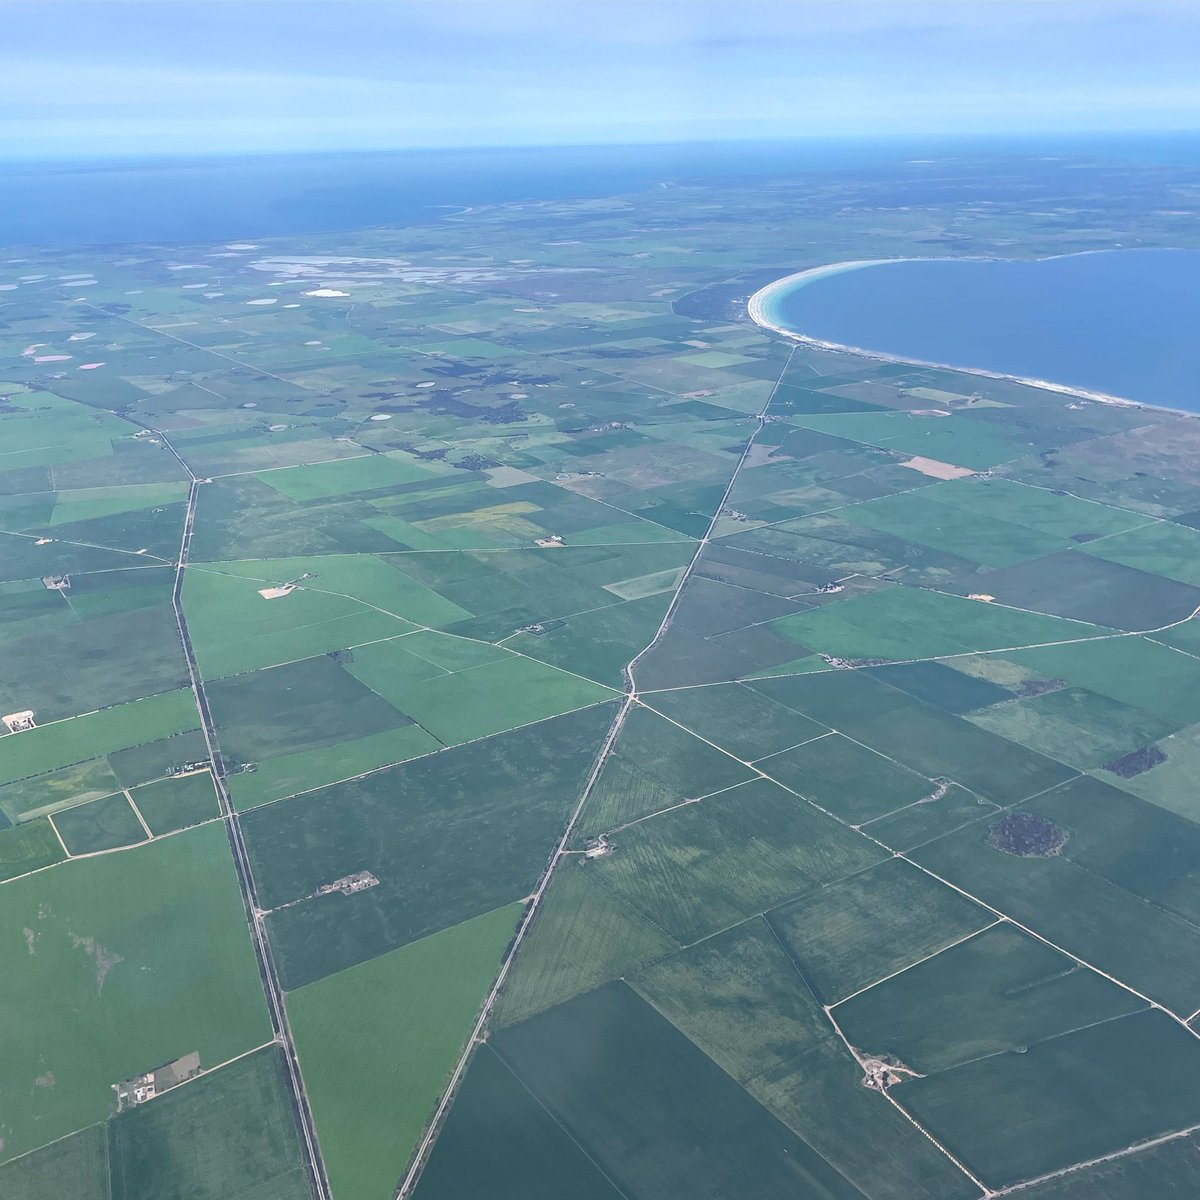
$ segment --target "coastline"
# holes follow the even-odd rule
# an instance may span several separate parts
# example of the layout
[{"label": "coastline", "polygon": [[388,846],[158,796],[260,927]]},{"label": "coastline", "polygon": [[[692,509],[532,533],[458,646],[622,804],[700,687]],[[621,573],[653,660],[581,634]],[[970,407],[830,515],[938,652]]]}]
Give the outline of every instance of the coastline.
[{"label": "coastline", "polygon": [[[907,357],[825,340],[798,333],[774,323],[767,305],[780,294],[792,290],[801,280],[812,282],[817,279],[869,266],[912,261],[939,261],[934,258],[902,257],[883,259],[859,260],[825,265],[790,274],[768,284],[750,296],[747,303],[747,312],[752,321],[761,328],[799,344],[834,353],[842,353],[875,361],[949,371],[1020,385],[1071,397],[1114,406],[1163,412],[1197,418],[1199,413],[1059,383],[979,368]],[[969,256],[973,262],[990,260],[994,256]],[[1108,253],[1108,249],[1076,252],[1083,254]],[[1061,259],[1072,255],[1050,256]],[[945,257],[942,261],[961,261]]]}]

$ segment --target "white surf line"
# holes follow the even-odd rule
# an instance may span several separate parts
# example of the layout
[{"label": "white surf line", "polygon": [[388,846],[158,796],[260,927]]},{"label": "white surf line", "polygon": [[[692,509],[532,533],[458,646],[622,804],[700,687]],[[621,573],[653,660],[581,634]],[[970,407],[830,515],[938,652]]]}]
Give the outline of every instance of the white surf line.
[{"label": "white surf line", "polygon": [[637,697],[635,670],[637,662],[662,639],[678,606],[679,598],[706,546],[758,434],[765,424],[766,414],[782,379],[794,355],[793,349],[756,419],[756,428],[749,435],[742,453],[731,473],[720,502],[716,505],[705,536],[697,543],[693,556],[677,582],[672,600],[651,641],[631,659],[624,670],[628,689],[593,763],[578,802],[568,818],[557,844],[528,903],[525,914],[505,955],[493,985],[484,1002],[474,1027],[435,1109],[396,1194],[398,1200],[410,1195],[418,1180],[477,1043],[483,1038],[497,998],[519,949],[531,927],[558,866],[567,855],[570,839]]},{"label": "white surf line", "polygon": [[1024,261],[989,255],[921,258],[908,257],[853,261],[812,268],[783,277],[754,293],[747,302],[747,313],[755,324],[795,343],[828,352],[896,364],[963,374],[1005,382],[1113,406],[1169,413],[1175,416],[1196,417],[1194,413],[1089,389],[985,369],[913,358],[821,339],[787,329],[772,321],[768,308],[769,303],[783,293],[790,291],[802,280],[807,282],[859,268],[902,262]]}]

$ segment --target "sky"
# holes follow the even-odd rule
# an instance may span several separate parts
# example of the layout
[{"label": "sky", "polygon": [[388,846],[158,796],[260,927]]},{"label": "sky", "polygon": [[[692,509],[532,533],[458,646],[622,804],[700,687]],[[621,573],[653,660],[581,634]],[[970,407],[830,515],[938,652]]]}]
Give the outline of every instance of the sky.
[{"label": "sky", "polygon": [[0,0],[0,155],[7,158],[681,141],[694,140],[1200,129],[1200,2],[1190,0]]}]

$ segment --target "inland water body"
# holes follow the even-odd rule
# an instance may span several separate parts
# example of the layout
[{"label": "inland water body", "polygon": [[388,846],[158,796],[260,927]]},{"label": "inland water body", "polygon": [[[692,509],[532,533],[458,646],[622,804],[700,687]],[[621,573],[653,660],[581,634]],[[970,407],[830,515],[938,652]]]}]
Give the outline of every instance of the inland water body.
[{"label": "inland water body", "polygon": [[889,356],[1042,381],[1154,405],[1200,413],[1200,249],[1123,249],[1030,261],[979,259],[912,259],[849,265],[846,269],[808,272],[760,293],[759,319],[781,330]]}]

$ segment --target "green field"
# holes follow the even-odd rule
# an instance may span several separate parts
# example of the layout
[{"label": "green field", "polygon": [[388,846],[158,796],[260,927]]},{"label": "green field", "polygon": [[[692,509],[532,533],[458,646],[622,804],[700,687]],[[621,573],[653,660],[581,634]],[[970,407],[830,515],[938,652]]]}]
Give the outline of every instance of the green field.
[{"label": "green field", "polygon": [[[1071,841],[1067,842],[1067,854],[1049,858],[1021,857],[999,852],[986,844],[988,822],[973,824],[914,850],[912,858],[957,886],[970,888],[971,893],[1039,932],[1062,949],[1085,960],[1185,1016],[1193,1012],[1200,989],[1200,933],[1192,923],[1137,896],[1123,886],[1071,861]],[[1158,837],[1158,847],[1169,856],[1169,843]],[[1036,801],[1029,807],[1037,813],[1047,811]]]},{"label": "green field", "polygon": [[44,818],[0,830],[0,882],[50,865],[65,859],[65,854],[48,820]]},{"label": "green field", "polygon": [[236,807],[246,808],[300,792],[326,786],[357,775],[424,755],[440,748],[436,739],[414,723],[363,737],[354,737],[327,746],[285,754],[258,762],[253,772],[235,774],[227,781]]},{"label": "green field", "polygon": [[110,1124],[108,1157],[112,1180],[112,1200],[138,1200],[152,1196],[159,1200],[308,1200],[310,1191],[279,1049],[268,1046],[116,1117]]},{"label": "green field", "polygon": [[[540,894],[414,1194],[438,1200],[980,1200],[970,1174],[1031,1200],[1193,1200],[1200,1107],[1200,794],[1200,425],[1195,414],[1067,395],[1012,380],[831,350],[755,325],[746,298],[782,275],[845,260],[1051,260],[1115,243],[1179,248],[1195,238],[1200,166],[1177,153],[1137,163],[1082,145],[1042,155],[1001,145],[837,164],[775,156],[767,186],[664,156],[659,177],[486,203],[468,189],[454,208],[298,236],[270,218],[242,230],[255,241],[21,246],[0,275],[0,715],[34,711],[37,728],[0,737],[0,1200],[308,1200],[303,1144],[314,1135],[338,1200],[391,1200],[528,904]],[[113,1084],[196,1050],[203,1073],[150,1102],[115,1115]],[[298,1130],[284,1047],[273,1044],[261,964],[282,992],[316,1129]],[[882,1091],[870,1084],[876,1054],[909,1066]],[[204,688],[197,704],[184,651],[191,644]],[[1140,363],[1148,390],[1170,355]],[[267,941],[259,964],[246,910]]]},{"label": "green field", "polygon": [[349,656],[349,652],[335,657],[323,655],[264,670],[249,672],[216,681],[206,689],[226,762],[233,770],[294,753],[303,753],[408,725],[410,720],[352,676],[340,660]]},{"label": "green field", "polygon": [[656,694],[650,701],[651,705],[695,733],[739,758],[752,761],[802,743],[825,732],[823,726],[737,683]]},{"label": "green field", "polygon": [[984,469],[1026,455],[1032,448],[1032,444],[972,417],[956,414],[935,419],[915,417],[906,412],[820,415],[798,415],[792,419],[797,424],[822,432],[952,464],[972,470]]},{"label": "green field", "polygon": [[147,835],[135,812],[122,792],[59,813],[51,818],[70,855],[82,855],[132,845],[146,839]]},{"label": "green field", "polygon": [[547,1112],[486,1044],[477,1054],[415,1193],[419,1200],[458,1200],[466,1194],[485,1194],[495,1200],[561,1200],[563,1181],[569,1179],[572,1200],[621,1200],[622,1193],[554,1117]]},{"label": "green field", "polygon": [[1060,678],[1071,684],[1146,712],[1176,726],[1200,721],[1200,661],[1146,638],[1114,638],[1097,642],[1014,651],[1003,656],[1048,678]]},{"label": "green field", "polygon": [[850,822],[859,823],[908,806],[930,795],[935,788],[930,780],[906,769],[870,749],[839,734],[829,734],[763,759],[756,765],[766,774],[823,808]]},{"label": "green field", "polygon": [[206,569],[256,581],[260,587],[289,582],[308,575],[301,585],[304,590],[354,599],[421,625],[443,625],[471,616],[468,612],[414,579],[404,571],[401,563],[366,554],[319,555],[241,562],[219,562],[206,564]]},{"label": "green field", "polygon": [[492,1041],[495,1050],[541,1104],[575,1139],[621,1191],[674,1198],[751,1194],[764,1200],[800,1195],[833,1200],[862,1194],[623,983],[613,983],[503,1031]]},{"label": "green field", "polygon": [[24,1200],[61,1200],[65,1196],[76,1200],[110,1200],[110,1187],[107,1126],[97,1124],[59,1141],[0,1166],[0,1194]]},{"label": "green field", "polygon": [[1172,722],[1138,710],[1107,697],[1079,688],[1062,688],[1041,696],[1025,699],[1016,699],[971,713],[969,720],[979,726],[1081,770],[1100,767],[1156,740],[1174,728]]},{"label": "green field", "polygon": [[953,503],[939,505],[929,493],[938,489],[933,488],[914,493],[903,493],[869,501],[852,509],[847,515],[856,522],[893,535],[917,540],[926,545],[990,566],[1001,567],[1032,559],[1068,544],[1066,539]]},{"label": "green field", "polygon": [[939,483],[922,491],[922,498],[1015,524],[1065,540],[1080,534],[1089,534],[1106,537],[1143,525],[1146,519],[1142,514],[1106,505],[1042,487],[1028,486],[1003,477],[976,477]]},{"label": "green field", "polygon": [[182,501],[187,498],[188,485],[184,482],[162,484],[154,483],[58,491],[49,524],[55,526],[71,523],[76,521],[124,513]]},{"label": "green field", "polygon": [[1071,768],[986,731],[856,672],[836,672],[754,681],[754,689],[819,720],[926,777],[952,779],[990,799],[1011,804],[1072,777]]},{"label": "green field", "polygon": [[864,829],[872,837],[897,850],[906,851],[971,823],[999,813],[997,806],[954,784],[938,799],[926,800],[865,824]]},{"label": "green field", "polygon": [[389,1200],[447,1079],[521,915],[521,906],[512,904],[296,990],[288,996],[287,1006],[335,1200]]},{"label": "green field", "polygon": [[[577,802],[600,740],[613,715],[609,706],[597,706],[542,723],[250,811],[241,821],[262,906],[276,908],[267,922],[283,978],[291,989],[524,897],[531,891],[568,813]],[[352,895],[312,896],[318,887],[362,869],[372,871],[380,885]]]},{"label": "green field", "polygon": [[991,1055],[1014,1052],[1081,1027],[1097,1024],[1148,1007],[1142,1000],[1010,926],[996,925],[837,1006],[837,1019],[850,1042],[878,1054],[889,1053],[920,1073],[931,1074]]},{"label": "green field", "polygon": [[989,912],[901,860],[893,859],[769,913],[770,924],[790,951],[803,977],[821,1002],[834,1003],[978,931],[995,920]]},{"label": "green field", "polygon": [[0,980],[0,1003],[12,1016],[0,1032],[0,1131],[7,1156],[18,1155],[106,1117],[113,1107],[112,1084],[194,1050],[200,1053],[202,1066],[211,1067],[270,1039],[270,1030],[224,829],[208,827],[125,852],[68,864],[0,886],[0,937],[9,966]]},{"label": "green field", "polygon": [[1200,585],[1200,568],[1197,564],[1197,558],[1200,553],[1200,531],[1170,522],[1158,522],[1106,538],[1096,546],[1088,548],[1088,552],[1124,565],[1146,572],[1193,585]]},{"label": "green field", "polygon": [[834,1035],[831,1026],[768,924],[760,917],[744,923],[647,967],[633,977],[630,984],[733,1077],[743,1084],[779,1067],[809,1047]]},{"label": "green field", "polygon": [[[839,1040],[828,1039],[814,1045],[779,1068],[751,1081],[746,1089],[791,1128],[873,1200],[910,1200],[914,1196],[935,1196],[949,1200],[968,1200],[979,1192],[925,1137],[913,1138],[913,1127],[905,1116],[877,1093],[863,1086],[861,1069]],[[846,1138],[846,1129],[858,1130],[862,1136]],[[887,1162],[887,1171],[880,1171],[880,1162]]]},{"label": "green field", "polygon": [[285,578],[266,582],[197,567],[188,570],[183,593],[193,644],[201,670],[208,680],[302,659],[363,643],[394,636],[414,627],[409,622],[350,598],[301,587],[276,599],[263,599],[258,590],[287,582]]},{"label": "green field", "polygon": [[1092,1200],[1099,1194],[1110,1200],[1140,1200],[1145,1196],[1168,1197],[1177,1200],[1193,1195],[1200,1184],[1200,1134],[1190,1133],[1145,1150],[1078,1170],[1027,1189],[1025,1193],[1029,1200]]},{"label": "green field", "polygon": [[645,961],[670,953],[677,943],[609,890],[586,862],[568,864],[556,874],[500,995],[496,1011],[501,1024],[511,1024],[609,980],[626,975]]},{"label": "green field", "polygon": [[444,744],[452,745],[485,737],[612,698],[613,690],[533,660],[511,655],[499,661],[435,677],[409,686],[395,697],[401,708]]},{"label": "green field", "polygon": [[260,474],[258,478],[291,499],[305,501],[341,496],[350,493],[371,491],[429,478],[445,471],[418,464],[407,455],[395,456],[374,455],[293,467],[289,470],[276,470]]},{"label": "green field", "polygon": [[209,820],[220,814],[211,772],[201,771],[186,776],[165,779],[133,789],[129,794],[153,834],[157,836]]},{"label": "green field", "polygon": [[191,691],[182,689],[29,730],[0,739],[0,781],[6,783],[149,742],[198,727],[199,721]]},{"label": "green field", "polygon": [[602,882],[643,915],[680,942],[689,942],[826,882],[856,872],[883,857],[882,853],[846,828],[767,780],[756,780],[695,804],[680,807],[614,835],[614,852],[592,863]]},{"label": "green field", "polygon": [[1190,1125],[1200,1099],[1200,1043],[1163,1013],[1147,1010],[1037,1043],[1023,1053],[1003,1053],[899,1086],[895,1097],[993,1187],[1040,1175],[1073,1162],[1087,1160]]},{"label": "green field", "polygon": [[770,625],[773,630],[813,650],[846,659],[870,659],[904,660],[1099,636],[1104,631],[1086,624],[969,600],[962,597],[904,587],[891,587],[844,599],[809,612],[781,618]]}]

